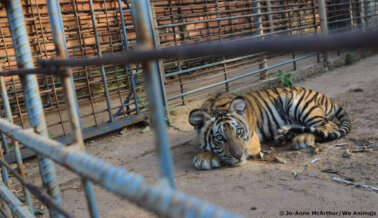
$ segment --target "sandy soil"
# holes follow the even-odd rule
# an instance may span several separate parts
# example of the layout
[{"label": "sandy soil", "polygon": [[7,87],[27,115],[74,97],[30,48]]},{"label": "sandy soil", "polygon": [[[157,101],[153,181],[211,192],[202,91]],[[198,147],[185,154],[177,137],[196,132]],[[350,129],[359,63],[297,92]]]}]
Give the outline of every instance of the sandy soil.
[{"label": "sandy soil", "polygon": [[[210,171],[198,171],[191,167],[191,161],[197,152],[198,144],[195,133],[187,122],[187,115],[175,117],[176,129],[170,128],[169,133],[174,161],[176,183],[178,189],[248,217],[278,217],[281,211],[294,212],[330,211],[334,212],[345,211],[375,211],[378,215],[378,192],[367,189],[335,182],[331,178],[336,177],[378,187],[378,119],[378,69],[378,55],[361,60],[350,66],[340,68],[298,84],[324,93],[342,104],[348,112],[353,124],[351,133],[342,139],[319,145],[321,152],[315,155],[311,148],[298,151],[292,150],[290,146],[277,147],[272,145],[264,145],[265,156],[264,160],[251,160],[241,167],[231,168],[226,167]],[[143,127],[130,127],[122,131],[123,135],[115,133],[90,141],[87,147],[87,152],[112,163],[142,175],[152,184],[158,180],[159,172],[152,131],[142,133]],[[83,189],[79,178],[61,167],[57,166],[58,177],[65,208],[77,217],[88,217]],[[95,188],[101,217],[149,217],[154,216],[96,186]],[[27,161],[29,181],[39,184],[38,171],[35,160]],[[363,152],[352,153],[350,158],[341,157],[346,149]],[[277,155],[285,160],[286,164],[278,163],[270,159]],[[43,217],[47,217],[46,208],[42,208]],[[316,163],[310,163],[314,158],[321,158]]]}]

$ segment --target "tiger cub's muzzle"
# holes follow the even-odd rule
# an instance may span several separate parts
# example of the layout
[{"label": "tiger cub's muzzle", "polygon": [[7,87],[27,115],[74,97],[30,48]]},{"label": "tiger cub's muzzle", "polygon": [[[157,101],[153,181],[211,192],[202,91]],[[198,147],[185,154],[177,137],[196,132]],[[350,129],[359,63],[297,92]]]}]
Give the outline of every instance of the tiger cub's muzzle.
[{"label": "tiger cub's muzzle", "polygon": [[241,152],[243,153],[233,154],[235,155],[219,156],[219,157],[221,160],[225,165],[234,166],[239,166],[245,163],[248,157],[248,151],[249,150],[245,149]]}]

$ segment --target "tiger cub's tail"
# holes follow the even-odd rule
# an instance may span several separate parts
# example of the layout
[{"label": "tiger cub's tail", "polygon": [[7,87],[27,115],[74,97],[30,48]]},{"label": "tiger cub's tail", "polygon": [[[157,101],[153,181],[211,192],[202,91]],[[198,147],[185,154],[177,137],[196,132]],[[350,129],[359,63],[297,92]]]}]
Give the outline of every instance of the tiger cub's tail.
[{"label": "tiger cub's tail", "polygon": [[[331,123],[336,127],[331,129],[327,127],[327,132],[322,126],[318,127],[305,127],[307,126],[299,127],[290,127],[289,131],[295,133],[312,133],[318,136],[323,140],[329,140],[338,139],[343,137],[350,132],[351,128],[351,122],[345,110],[339,105],[335,103],[334,110],[334,115],[339,121],[340,123],[337,127],[336,124],[331,121],[327,121],[329,125]],[[326,127],[327,123],[325,123]]]}]

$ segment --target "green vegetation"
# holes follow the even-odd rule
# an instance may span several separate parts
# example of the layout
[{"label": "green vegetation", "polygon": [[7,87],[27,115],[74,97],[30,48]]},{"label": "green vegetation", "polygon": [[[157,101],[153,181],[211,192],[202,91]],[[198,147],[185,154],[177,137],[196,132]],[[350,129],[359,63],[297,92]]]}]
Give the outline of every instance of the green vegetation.
[{"label": "green vegetation", "polygon": [[49,138],[54,138],[54,134],[52,132],[48,131],[48,134]]},{"label": "green vegetation", "polygon": [[175,128],[175,125],[172,119],[169,117],[170,118],[166,118],[166,122],[167,122],[169,126]]},{"label": "green vegetation", "polygon": [[148,105],[144,98],[139,94],[137,94],[137,99],[139,104],[144,108],[148,108]]},{"label": "green vegetation", "polygon": [[281,84],[286,87],[292,87],[294,83],[294,78],[292,77],[292,73],[283,71],[284,70],[279,70],[278,73],[278,77],[280,81]]},{"label": "green vegetation", "polygon": [[354,52],[350,52],[349,54],[348,52],[345,58],[345,64],[348,65],[349,65],[355,62],[357,58],[356,59],[356,54]]}]

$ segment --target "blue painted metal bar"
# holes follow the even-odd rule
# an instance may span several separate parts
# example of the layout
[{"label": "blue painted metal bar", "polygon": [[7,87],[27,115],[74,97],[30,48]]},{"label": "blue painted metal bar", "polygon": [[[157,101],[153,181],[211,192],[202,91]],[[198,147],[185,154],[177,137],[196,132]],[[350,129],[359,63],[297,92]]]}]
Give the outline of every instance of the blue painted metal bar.
[{"label": "blue painted metal bar", "polygon": [[[83,130],[83,135],[84,139],[88,139],[91,138],[118,130],[126,126],[132,125],[146,120],[148,119],[148,114],[145,112],[147,111],[143,111],[138,114],[134,115],[130,115],[123,119],[118,119],[111,123],[105,123],[101,124],[96,127],[90,127]],[[26,147],[23,147],[21,151],[23,159],[35,156],[35,152],[30,149]],[[72,144],[73,142],[72,138],[71,137],[61,136],[62,137],[54,138],[54,139],[64,144]],[[4,158],[8,163],[12,163],[16,161],[14,154],[14,153],[11,152],[5,155],[4,154]]]},{"label": "blue painted metal bar", "polygon": [[[0,76],[0,83],[1,95],[3,100],[3,104],[6,112],[6,116],[9,122],[14,123],[8,96],[5,83],[4,77]],[[19,173],[23,177],[21,178],[26,178],[24,166],[22,159],[19,145],[17,141],[13,139],[12,142],[12,146],[13,146],[17,164]],[[26,202],[29,208],[31,213],[34,214],[34,211],[31,199],[30,193],[25,187],[21,187],[23,188],[23,190]],[[8,171],[2,166],[4,172]]]},{"label": "blue painted metal bar", "polygon": [[[129,71],[130,77],[131,87],[130,91],[132,92],[134,98],[134,102],[137,113],[139,113],[139,108],[137,96],[136,91],[136,80],[136,76],[134,76],[133,70],[130,65],[130,64],[126,65],[125,64],[125,69],[126,75]],[[119,11],[120,15],[122,32],[123,36],[123,40],[124,46],[125,51],[129,51],[129,45],[128,40],[126,27],[124,15],[123,16],[124,10],[122,9],[122,5],[121,0],[118,0]],[[124,1],[128,8],[129,10],[130,8],[130,6],[126,0]],[[138,74],[139,65],[138,65],[136,70],[136,74]],[[121,105],[120,109],[122,110],[123,107]],[[126,98],[125,101],[127,100]]]},{"label": "blue painted metal bar", "polygon": [[[0,141],[4,154],[8,154],[9,153],[9,149],[5,134],[4,134],[0,132],[0,135],[1,141]],[[2,116],[1,111],[2,110],[0,106],[0,117]],[[3,77],[0,77],[0,80],[3,80]],[[3,101],[4,103],[4,100]],[[5,106],[4,107],[5,109]]]},{"label": "blue painted metal bar", "polygon": [[[2,181],[6,184],[4,185],[9,186],[9,178],[7,170],[3,165],[2,167],[1,173],[2,177]],[[6,136],[5,134],[1,132],[1,143],[3,146],[4,147],[8,147],[7,140],[6,141]],[[3,154],[3,150],[1,147],[0,149],[0,158],[4,158]],[[1,115],[0,117],[1,119]]]},{"label": "blue painted metal bar", "polygon": [[[174,188],[175,184],[173,170],[172,158],[170,150],[164,109],[161,83],[159,82],[161,78],[159,71],[159,67],[156,61],[150,61],[148,62],[142,63],[143,69],[143,73],[147,89],[149,103],[149,107],[151,111],[151,123],[155,134],[155,138],[158,148],[159,153],[160,171],[162,177],[168,180],[171,187]],[[146,49],[154,49],[153,29],[150,10],[149,1],[145,0],[132,0],[134,22],[135,24],[138,42],[138,47]]]},{"label": "blue painted metal bar", "polygon": [[[120,107],[114,115],[113,113],[113,116],[114,118],[120,115],[123,110],[124,109],[122,108],[126,106],[126,113],[130,112],[129,111],[129,106],[133,103],[130,103],[131,96],[133,95],[133,92],[129,92],[125,99],[123,103]],[[136,108],[137,115],[139,112],[139,105],[138,108]],[[137,75],[135,75],[134,78],[135,81]],[[135,98],[135,100],[138,101],[138,98]],[[136,101],[136,105],[138,105],[138,104]],[[135,92],[135,89],[134,90]]]},{"label": "blue painted metal bar", "polygon": [[[111,123],[106,123],[98,125],[100,126],[94,127],[90,127],[83,130],[83,135],[87,138],[92,138],[96,136],[112,132],[113,131],[118,130],[124,127],[125,126],[127,126],[141,122],[147,119],[149,115],[145,112],[141,112],[141,113],[134,115],[130,115],[123,119],[118,119]],[[64,144],[72,143],[72,141],[67,141],[64,137],[60,137],[55,139],[58,141],[66,143]]]},{"label": "blue painted metal bar", "polygon": [[19,218],[31,218],[35,217],[34,214],[29,212],[28,210],[12,192],[5,186],[4,185],[0,185],[0,198],[8,205],[11,210],[12,214],[18,217]]},{"label": "blue painted metal bar", "polygon": [[168,73],[163,76],[167,77],[165,78],[177,75],[179,75],[192,72],[198,70],[202,69],[219,65],[221,65],[248,58],[255,57],[262,54],[263,53],[259,53],[257,54],[249,55],[241,57],[224,60],[217,62],[212,63],[190,68],[184,70],[180,70],[175,72]]},{"label": "blue painted metal bar", "polygon": [[[105,75],[105,70],[104,65],[101,65],[100,68],[102,78],[104,89],[107,104],[109,116],[109,121],[112,122],[113,122],[112,108],[110,100],[108,87],[106,73]],[[102,55],[99,38],[98,36],[97,25],[94,10],[93,6],[93,2],[92,0],[88,0],[89,3],[92,20],[93,27],[96,44],[98,51],[98,56],[101,57]]]},{"label": "blue painted metal bar", "polygon": [[[71,128],[71,133],[73,137],[73,142],[80,150],[84,150],[84,144],[83,137],[81,129],[81,120],[78,108],[76,95],[74,89],[72,76],[72,72],[70,67],[66,67],[65,69],[70,76],[63,76],[63,86],[66,99],[67,110]],[[68,58],[68,55],[61,14],[60,9],[59,0],[51,0],[47,2],[49,18],[56,50],[58,56],[64,59]],[[90,211],[91,217],[95,218],[99,216],[97,208],[95,194],[92,187],[92,182],[83,178],[83,183],[85,187],[85,195],[87,200],[87,204]]]},{"label": "blue painted metal bar", "polygon": [[130,9],[130,4],[129,6],[128,0],[124,0],[125,5],[126,3],[127,9]]},{"label": "blue painted metal bar", "polygon": [[[6,215],[7,209],[7,204],[0,196],[0,209],[2,209],[1,213],[5,213]],[[2,180],[0,180],[0,185],[3,186],[4,186],[4,181]],[[7,184],[6,187],[9,187]],[[3,171],[3,168],[2,169]]]},{"label": "blue painted metal bar", "polygon": [[163,217],[241,217],[240,215],[234,214],[214,205],[173,189],[165,183],[155,186],[147,185],[143,177],[138,174],[130,172],[123,168],[113,166],[113,165],[84,152],[65,149],[63,144],[43,136],[38,135],[33,132],[22,128],[3,119],[0,119],[0,130],[12,138],[17,138],[19,142],[32,149],[36,152],[49,157],[57,163],[65,167],[83,177],[89,179],[102,186],[116,195],[127,199],[132,202]]},{"label": "blue painted metal bar", "polygon": [[[21,4],[20,0],[5,1],[10,30],[12,37],[17,63],[19,68],[33,68],[34,65],[29,43]],[[21,81],[24,93],[24,96],[28,112],[29,122],[30,126],[39,134],[48,137],[47,129],[44,115],[40,95],[36,75],[27,75],[21,77]],[[61,204],[61,198],[59,188],[57,184],[54,164],[49,159],[37,154],[41,176],[43,184],[50,196],[59,204]],[[59,217],[55,210],[50,210],[50,215],[53,217]]]},{"label": "blue painted metal bar", "polygon": [[[3,165],[1,169],[2,181],[6,184],[4,185],[9,186],[9,178],[7,170]],[[5,134],[1,133],[2,140],[2,144],[4,144],[3,138],[4,140],[5,138],[5,144],[6,143],[7,143],[5,137],[6,137]],[[0,158],[4,158],[3,153],[3,151],[0,147]],[[6,144],[4,145],[7,146],[9,145]]]},{"label": "blue painted metal bar", "polygon": [[91,181],[90,181],[86,179],[82,179],[82,183],[86,194],[87,202],[91,218],[99,218],[98,210],[96,202],[95,194],[94,193],[94,189]]}]

